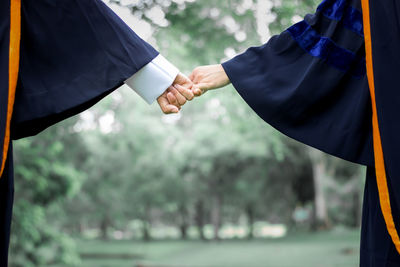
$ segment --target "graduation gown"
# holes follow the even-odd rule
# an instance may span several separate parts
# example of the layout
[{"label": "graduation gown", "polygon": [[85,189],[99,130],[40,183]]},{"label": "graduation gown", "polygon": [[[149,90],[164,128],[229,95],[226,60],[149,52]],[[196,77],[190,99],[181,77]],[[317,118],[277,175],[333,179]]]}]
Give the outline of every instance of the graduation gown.
[{"label": "graduation gown", "polygon": [[120,86],[131,76],[154,59],[159,54],[156,50],[141,39],[100,0],[22,0],[0,0],[0,158],[1,168],[0,191],[0,266],[7,266],[7,260],[13,197],[13,173],[11,140],[33,135],[62,120],[83,111]]},{"label": "graduation gown", "polygon": [[400,24],[398,20],[400,13],[400,4],[395,0],[386,1],[374,0],[324,0],[318,7],[315,14],[309,15],[277,36],[273,36],[264,46],[250,48],[244,53],[224,63],[223,66],[233,85],[241,96],[261,118],[283,133],[299,141],[341,158],[368,166],[363,207],[360,258],[360,267],[384,267],[400,266],[400,244],[396,230],[400,222],[400,158],[398,154],[400,147],[400,141],[397,137],[400,131],[400,121],[396,118],[400,105],[400,94],[397,83],[400,70]]}]

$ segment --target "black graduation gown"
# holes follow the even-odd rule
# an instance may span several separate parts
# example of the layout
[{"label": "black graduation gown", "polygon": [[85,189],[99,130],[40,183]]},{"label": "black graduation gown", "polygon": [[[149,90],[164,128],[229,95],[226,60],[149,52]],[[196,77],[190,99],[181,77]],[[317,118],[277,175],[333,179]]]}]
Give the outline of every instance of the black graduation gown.
[{"label": "black graduation gown", "polygon": [[[22,0],[20,56],[19,73],[11,124],[11,138],[16,139],[36,134],[59,121],[83,111],[120,86],[129,78],[158,55],[157,51],[141,39],[100,0]],[[12,109],[9,100],[9,70],[10,34],[10,3],[17,4],[19,0],[0,1],[0,144],[7,144],[4,140],[7,121],[7,113]],[[6,266],[8,250],[13,197],[13,173],[11,143],[7,159],[0,183],[0,266]],[[0,146],[0,160],[2,157],[3,146]]]},{"label": "black graduation gown", "polygon": [[[400,257],[389,234],[381,209],[375,173],[374,146],[374,128],[372,122],[373,111],[366,65],[365,39],[363,25],[363,9],[365,17],[365,10],[360,0],[325,0],[319,5],[315,14],[307,15],[304,20],[292,26],[279,35],[273,37],[263,46],[250,48],[244,53],[224,63],[223,66],[233,85],[250,107],[264,120],[283,133],[299,141],[341,158],[368,166],[364,198],[361,237],[360,267],[400,266]],[[375,21],[386,21],[379,31],[385,38],[395,42],[391,43],[397,50],[397,54],[392,51],[387,57],[399,55],[400,35],[396,30],[396,37],[392,40],[387,30],[400,13],[399,4],[393,0],[390,7],[385,8],[386,13],[392,12],[391,21],[387,23],[387,14],[379,14]],[[398,76],[395,70],[385,67],[379,69],[382,73],[382,80],[387,81],[385,73],[391,72],[394,81]],[[398,202],[392,201],[391,211],[396,222],[399,217]],[[389,188],[392,192],[391,197],[400,198],[399,190],[389,184]],[[394,116],[395,112],[400,106],[400,102],[394,102],[389,111]],[[386,134],[398,135],[400,128],[393,127]],[[371,0],[375,6],[380,5],[384,6],[386,1]],[[396,56],[397,62],[391,66],[400,70],[400,59]],[[391,102],[389,94],[381,99]],[[396,89],[395,83],[387,84],[380,87],[391,86]],[[390,160],[397,158],[392,154]],[[395,167],[400,170],[400,163]]]}]

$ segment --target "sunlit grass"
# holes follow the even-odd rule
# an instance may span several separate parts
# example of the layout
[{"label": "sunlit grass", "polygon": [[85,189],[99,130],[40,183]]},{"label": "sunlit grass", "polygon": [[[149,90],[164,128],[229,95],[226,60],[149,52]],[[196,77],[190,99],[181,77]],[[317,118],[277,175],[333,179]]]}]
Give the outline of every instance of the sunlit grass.
[{"label": "sunlit grass", "polygon": [[335,232],[311,234],[297,234],[279,239],[233,240],[218,242],[211,242],[170,240],[146,242],[134,241],[110,241],[88,240],[78,240],[78,249],[82,256],[82,266],[115,266],[182,267],[270,267],[332,267],[336,266],[345,267],[358,267],[359,231],[345,231],[343,232]]}]

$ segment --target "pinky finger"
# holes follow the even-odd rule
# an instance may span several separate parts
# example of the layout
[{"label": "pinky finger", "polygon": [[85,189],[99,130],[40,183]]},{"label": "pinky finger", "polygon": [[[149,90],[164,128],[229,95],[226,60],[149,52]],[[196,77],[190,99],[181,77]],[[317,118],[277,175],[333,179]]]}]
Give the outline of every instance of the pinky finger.
[{"label": "pinky finger", "polygon": [[179,111],[179,110],[176,106],[169,104],[166,106],[167,114],[176,113],[180,112]]},{"label": "pinky finger", "polygon": [[176,97],[172,92],[168,92],[167,94],[167,98],[170,104],[178,108],[179,109],[181,108]]}]

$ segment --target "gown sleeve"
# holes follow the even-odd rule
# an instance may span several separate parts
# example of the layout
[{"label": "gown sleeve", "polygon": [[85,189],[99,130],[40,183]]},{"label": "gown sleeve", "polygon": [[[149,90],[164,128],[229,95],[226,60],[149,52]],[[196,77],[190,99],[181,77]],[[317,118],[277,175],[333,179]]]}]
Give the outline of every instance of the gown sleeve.
[{"label": "gown sleeve", "polygon": [[299,22],[280,34],[271,38],[269,42],[259,47],[252,47],[242,54],[224,63],[223,66],[233,85],[250,107],[265,121],[286,135],[306,144],[346,160],[366,165],[373,165],[373,151],[371,121],[372,115],[369,91],[365,68],[365,57],[361,9],[359,0],[325,0],[319,6],[315,14],[306,16],[304,20]]},{"label": "gown sleeve", "polygon": [[74,115],[90,107],[122,84],[155,58],[159,53],[151,46],[140,38],[114,13],[101,0],[23,0],[22,5],[22,21],[20,69],[12,122],[12,138],[16,139],[36,134],[46,128],[64,119]]}]

